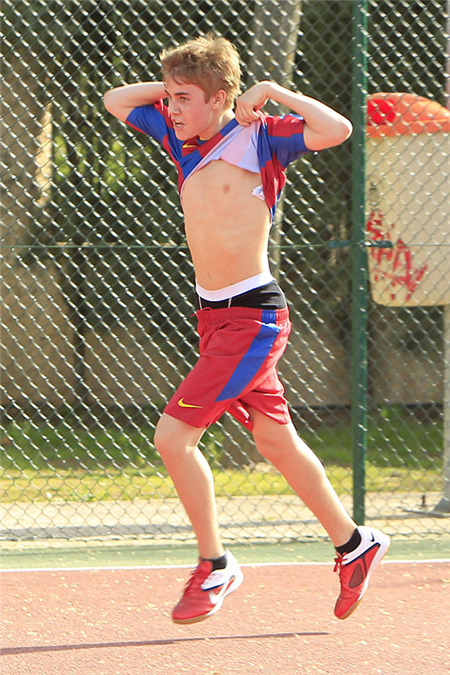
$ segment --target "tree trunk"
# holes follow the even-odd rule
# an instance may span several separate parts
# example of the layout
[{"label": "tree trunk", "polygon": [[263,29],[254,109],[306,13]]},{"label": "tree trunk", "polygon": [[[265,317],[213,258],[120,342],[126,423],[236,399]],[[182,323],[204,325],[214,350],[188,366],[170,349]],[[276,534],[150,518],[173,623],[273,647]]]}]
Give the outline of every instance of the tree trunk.
[{"label": "tree trunk", "polygon": [[[28,267],[22,263],[29,244],[30,229],[42,206],[42,200],[47,198],[48,184],[46,180],[48,164],[43,155],[50,149],[42,146],[44,125],[48,133],[48,112],[42,73],[37,73],[37,66],[27,61],[27,55],[14,53],[8,54],[2,76],[3,102],[2,161],[4,168],[2,175],[3,206],[1,227],[2,269],[2,362],[8,363],[2,383],[2,402],[15,414],[25,407],[48,400],[60,403],[70,392],[70,351],[66,348],[68,331],[63,309],[63,303],[53,266],[38,264]],[[54,344],[59,343],[62,349],[56,350]],[[61,340],[63,334],[66,340]]]}]

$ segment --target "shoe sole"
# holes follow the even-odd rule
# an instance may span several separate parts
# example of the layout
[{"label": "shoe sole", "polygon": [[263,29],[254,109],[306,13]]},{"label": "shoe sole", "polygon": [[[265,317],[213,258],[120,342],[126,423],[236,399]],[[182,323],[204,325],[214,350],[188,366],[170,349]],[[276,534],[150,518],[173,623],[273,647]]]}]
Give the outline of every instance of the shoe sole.
[{"label": "shoe sole", "polygon": [[359,606],[367,589],[370,579],[372,574],[380,563],[388,551],[390,546],[390,540],[386,535],[381,543],[379,550],[375,556],[370,569],[367,575],[359,598],[349,609],[345,614],[337,618],[340,620],[344,620],[351,616],[356,610]]},{"label": "shoe sole", "polygon": [[217,612],[222,606],[224,599],[230,594],[236,590],[243,583],[244,576],[240,568],[237,574],[221,598],[213,608],[207,613],[203,615],[197,616],[187,619],[176,619],[172,617],[172,621],[173,623],[185,625],[188,624],[198,623],[207,619]]}]

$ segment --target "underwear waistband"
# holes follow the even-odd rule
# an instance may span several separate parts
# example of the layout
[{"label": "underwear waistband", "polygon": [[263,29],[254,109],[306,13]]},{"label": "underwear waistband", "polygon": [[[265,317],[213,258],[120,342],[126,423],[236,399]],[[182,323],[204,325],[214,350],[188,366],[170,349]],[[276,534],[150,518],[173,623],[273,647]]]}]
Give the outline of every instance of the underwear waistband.
[{"label": "underwear waistband", "polygon": [[203,288],[196,281],[196,291],[198,296],[205,300],[213,302],[227,300],[238,295],[245,293],[253,289],[271,282],[274,278],[268,268],[267,270],[257,275],[255,275],[242,281],[220,289],[214,290],[208,290]]},{"label": "underwear waistband", "polygon": [[282,309],[286,307],[286,300],[283,293],[276,280],[274,279],[267,284],[254,288],[249,291],[221,301],[212,301],[203,299],[196,293],[196,309],[217,309],[233,307],[238,307],[262,309],[267,309],[271,310]]}]

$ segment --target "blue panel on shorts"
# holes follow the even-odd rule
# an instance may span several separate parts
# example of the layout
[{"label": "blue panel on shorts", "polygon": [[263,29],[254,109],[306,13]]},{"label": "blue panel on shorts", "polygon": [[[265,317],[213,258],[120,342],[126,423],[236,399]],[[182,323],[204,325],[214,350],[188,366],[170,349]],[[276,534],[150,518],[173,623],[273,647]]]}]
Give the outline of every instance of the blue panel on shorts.
[{"label": "blue panel on shorts", "polygon": [[271,310],[262,310],[262,324],[260,330],[253,340],[248,350],[241,360],[222,391],[216,399],[216,401],[220,401],[237,398],[258,372],[271,350],[275,341],[281,329],[276,325],[276,312]]}]

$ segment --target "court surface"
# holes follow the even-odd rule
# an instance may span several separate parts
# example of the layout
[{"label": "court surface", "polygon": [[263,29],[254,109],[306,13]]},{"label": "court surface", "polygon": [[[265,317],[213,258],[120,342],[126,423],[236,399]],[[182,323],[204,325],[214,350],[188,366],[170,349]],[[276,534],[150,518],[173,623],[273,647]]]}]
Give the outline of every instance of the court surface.
[{"label": "court surface", "polygon": [[[333,607],[338,591],[338,580],[331,563],[297,560],[307,552],[312,559],[324,557],[325,547],[302,545],[233,547],[233,551],[244,564],[245,584],[227,599],[218,614],[199,624],[178,627],[170,621],[170,612],[190,574],[184,558],[195,551],[177,548],[159,549],[154,566],[138,566],[130,551],[149,559],[148,546],[48,548],[8,551],[3,555],[2,592],[2,675],[184,675],[302,675],[371,675],[377,673],[385,675],[442,675],[449,673],[450,563],[432,545],[396,545],[374,575],[367,595],[356,613],[344,622],[333,617]],[[166,558],[174,559],[178,566],[161,566]]]}]

